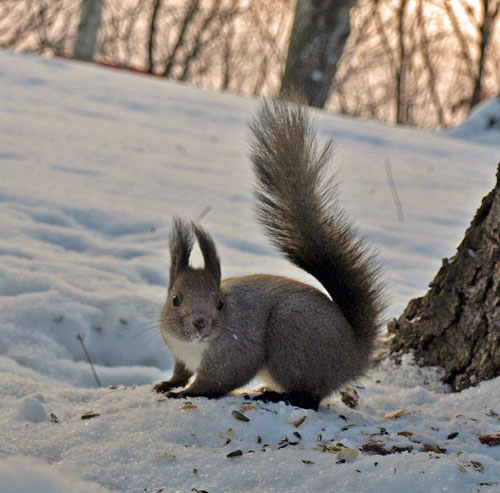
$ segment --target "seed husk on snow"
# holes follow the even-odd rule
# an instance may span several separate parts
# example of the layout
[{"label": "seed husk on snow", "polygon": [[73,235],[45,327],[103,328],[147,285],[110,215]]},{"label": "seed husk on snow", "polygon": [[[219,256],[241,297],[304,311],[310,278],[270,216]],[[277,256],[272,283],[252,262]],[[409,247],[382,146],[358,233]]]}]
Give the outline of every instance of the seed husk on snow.
[{"label": "seed husk on snow", "polygon": [[285,447],[289,445],[288,437],[284,436],[280,439],[280,441],[277,448],[280,449]]},{"label": "seed husk on snow", "polygon": [[89,419],[100,416],[100,414],[92,411],[89,411],[81,416],[81,419],[84,420]]},{"label": "seed husk on snow", "polygon": [[361,449],[364,452],[370,453],[374,453],[380,455],[387,455],[391,454],[414,450],[413,449],[412,445],[404,447],[394,446],[390,449],[386,449],[383,442],[375,442],[371,441],[362,445]]},{"label": "seed husk on snow", "polygon": [[231,452],[226,455],[227,458],[231,458],[236,457],[244,455],[243,454],[242,450],[238,449]]},{"label": "seed husk on snow", "polygon": [[197,407],[198,406],[194,404],[189,401],[178,408],[181,410],[196,409]]},{"label": "seed husk on snow", "polygon": [[248,403],[242,403],[240,406],[240,412],[244,412],[246,411],[258,409],[253,405]]},{"label": "seed husk on snow", "polygon": [[441,453],[440,454],[447,452],[445,451],[447,450],[436,445],[430,444],[423,444],[422,447],[422,451],[427,452]]},{"label": "seed husk on snow", "polygon": [[397,433],[398,435],[406,437],[410,437],[414,435],[414,433],[410,431],[409,431],[404,430]]},{"label": "seed husk on snow", "polygon": [[364,426],[362,425],[358,425],[353,423],[353,424],[346,425],[341,428],[341,431],[346,431],[350,429],[351,428],[358,426]]},{"label": "seed husk on snow", "polygon": [[242,413],[237,410],[233,410],[231,413],[232,417],[240,421],[244,422],[248,422],[251,420],[246,416],[242,414]]},{"label": "seed husk on snow", "polygon": [[395,419],[397,418],[408,411],[407,409],[399,409],[399,410],[389,413],[384,416],[384,419],[389,420]]},{"label": "seed husk on snow", "polygon": [[345,448],[346,447],[340,447],[336,445],[331,444],[325,446],[326,450],[330,453],[335,453],[339,452]]},{"label": "seed husk on snow", "polygon": [[304,415],[297,419],[292,421],[287,422],[292,425],[296,428],[300,427],[305,421],[306,420],[308,416],[306,415]]},{"label": "seed husk on snow", "polygon": [[479,441],[484,444],[486,444],[490,446],[496,446],[500,445],[500,434],[492,434],[488,435],[480,435],[479,437]]}]

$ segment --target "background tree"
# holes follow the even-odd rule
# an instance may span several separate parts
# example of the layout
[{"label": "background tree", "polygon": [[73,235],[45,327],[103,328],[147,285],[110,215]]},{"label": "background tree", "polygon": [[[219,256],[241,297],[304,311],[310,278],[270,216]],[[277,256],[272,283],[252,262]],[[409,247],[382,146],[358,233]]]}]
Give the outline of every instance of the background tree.
[{"label": "background tree", "polygon": [[460,49],[457,59],[457,82],[463,85],[467,91],[462,94],[459,92],[452,103],[454,112],[468,113],[470,109],[487,97],[490,92],[488,87],[491,83],[491,75],[497,74],[500,60],[495,36],[500,19],[500,0],[481,0],[477,2],[471,2],[467,0],[461,0],[458,7],[452,8],[448,2],[444,1],[443,6],[452,27],[454,37]]},{"label": "background tree", "polygon": [[430,285],[430,289],[425,296],[412,300],[400,318],[389,324],[389,331],[394,337],[391,344],[392,353],[398,354],[413,351],[418,364],[436,366],[444,368],[444,381],[457,391],[484,380],[500,376],[500,168],[499,164],[496,186],[483,200],[455,255],[449,260],[445,259],[440,270]]},{"label": "background tree", "polygon": [[149,25],[148,48],[148,60],[147,73],[153,73],[154,69],[154,58],[155,44],[154,46],[155,38],[156,24],[158,16],[159,11],[161,6],[162,0],[154,0],[153,2],[151,18]]},{"label": "background tree", "polygon": [[284,94],[300,91],[301,95],[309,105],[322,108],[328,100],[339,61],[343,51],[346,40],[350,32],[350,9],[356,0],[298,0],[289,45],[287,59],[280,92]]},{"label": "background tree", "polygon": [[97,37],[101,21],[104,0],[82,0],[81,9],[81,13],[76,40],[74,45],[73,56],[74,58],[87,61],[92,61],[94,58],[94,54],[97,41]]}]

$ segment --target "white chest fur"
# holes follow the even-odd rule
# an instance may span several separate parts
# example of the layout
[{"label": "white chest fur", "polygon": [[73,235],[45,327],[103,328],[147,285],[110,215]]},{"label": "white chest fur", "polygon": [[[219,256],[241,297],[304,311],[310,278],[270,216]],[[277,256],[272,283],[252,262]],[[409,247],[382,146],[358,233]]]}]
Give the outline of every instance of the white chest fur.
[{"label": "white chest fur", "polygon": [[201,363],[202,357],[204,352],[208,346],[207,342],[186,341],[182,341],[174,337],[167,335],[165,338],[167,345],[172,355],[178,360],[182,361],[184,364],[191,372],[196,373]]}]

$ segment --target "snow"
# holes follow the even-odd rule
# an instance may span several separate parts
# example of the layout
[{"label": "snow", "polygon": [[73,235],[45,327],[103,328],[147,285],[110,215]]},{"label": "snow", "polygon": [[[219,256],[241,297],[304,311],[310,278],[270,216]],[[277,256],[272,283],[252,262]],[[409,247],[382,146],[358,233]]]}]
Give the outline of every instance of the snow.
[{"label": "snow", "polygon": [[28,396],[22,399],[18,407],[17,419],[21,421],[28,421],[34,423],[38,423],[49,420],[49,416],[43,404],[44,400],[43,396],[35,395],[37,396]]},{"label": "snow", "polygon": [[446,131],[447,134],[456,137],[480,142],[493,145],[497,147],[500,145],[500,97],[495,97],[486,100],[474,107],[465,121],[450,130]]},{"label": "snow", "polygon": [[83,481],[73,474],[54,471],[52,468],[47,467],[45,463],[32,458],[12,456],[0,461],[0,491],[11,493],[24,493],[28,492],[45,493],[106,493],[107,490],[99,486],[88,481]]},{"label": "snow", "polygon": [[[172,215],[196,218],[208,205],[211,209],[202,222],[214,236],[219,247],[224,277],[260,272],[279,274],[318,284],[285,261],[268,245],[253,216],[251,191],[252,177],[247,157],[246,125],[256,101],[78,63],[0,52],[1,107],[0,136],[0,492],[188,491],[280,492],[284,491],[457,492],[492,492],[500,490],[500,448],[481,443],[478,436],[499,433],[498,378],[457,394],[449,393],[434,369],[419,369],[407,356],[400,367],[387,360],[355,386],[360,397],[357,409],[350,409],[335,395],[315,413],[280,404],[248,404],[241,392],[216,401],[199,398],[186,401],[167,400],[152,392],[152,382],[169,376],[173,364],[159,336],[157,321],[168,279],[167,239]],[[493,130],[431,133],[317,112],[320,136],[336,140],[335,160],[345,207],[381,255],[390,303],[386,318],[399,315],[410,298],[423,294],[443,258],[452,255],[483,196],[491,189],[500,155],[500,142]],[[399,221],[385,173],[388,160],[404,212],[404,222]],[[78,336],[82,339],[104,387],[98,389]],[[243,423],[232,416],[238,409],[251,420]],[[308,416],[298,428],[290,423]],[[242,450],[241,456],[226,457],[235,450]]]}]

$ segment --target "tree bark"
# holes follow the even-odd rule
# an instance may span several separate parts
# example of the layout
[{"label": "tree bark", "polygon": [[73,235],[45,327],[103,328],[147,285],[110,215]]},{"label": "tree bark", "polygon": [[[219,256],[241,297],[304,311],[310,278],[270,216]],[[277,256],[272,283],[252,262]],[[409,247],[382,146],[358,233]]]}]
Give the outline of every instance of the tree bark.
[{"label": "tree bark", "polygon": [[389,333],[394,335],[391,344],[391,352],[396,355],[413,351],[417,363],[426,366],[438,366],[444,369],[443,381],[449,384],[455,392],[475,384],[482,380],[493,378],[500,375],[500,168],[499,164],[496,186],[483,200],[454,257],[443,260],[443,265],[430,285],[430,289],[425,296],[412,300],[398,320],[393,320],[389,325]]},{"label": "tree bark", "polygon": [[73,54],[73,58],[88,61],[93,61],[98,32],[101,21],[102,12],[104,0],[82,0],[82,8],[77,37],[74,47]]},{"label": "tree bark", "polygon": [[290,40],[285,70],[280,91],[281,95],[296,94],[303,98],[308,105],[322,108],[328,99],[337,67],[350,31],[350,10],[356,0],[298,0]]}]

